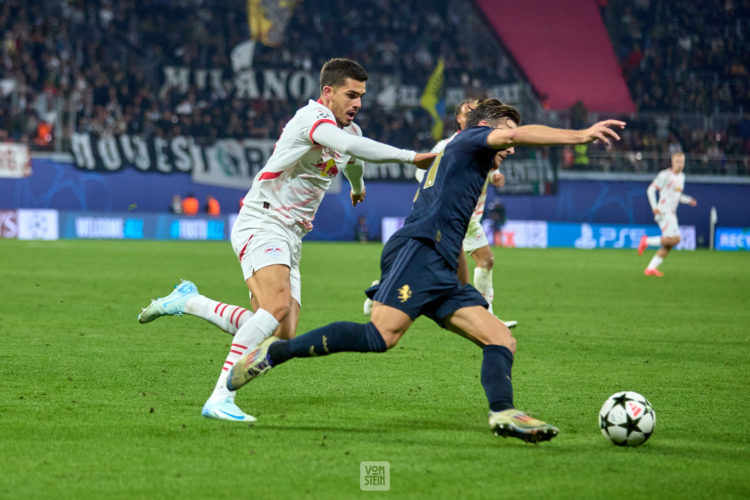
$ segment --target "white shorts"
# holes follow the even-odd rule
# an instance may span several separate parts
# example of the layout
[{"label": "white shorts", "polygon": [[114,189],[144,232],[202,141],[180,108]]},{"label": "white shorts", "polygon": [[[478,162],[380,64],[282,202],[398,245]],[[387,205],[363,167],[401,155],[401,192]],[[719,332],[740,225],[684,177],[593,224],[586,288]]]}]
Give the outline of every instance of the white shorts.
[{"label": "white shorts", "polygon": [[299,268],[299,264],[301,257],[301,236],[291,229],[267,217],[257,209],[253,210],[243,207],[234,224],[231,234],[231,241],[232,247],[240,262],[245,281],[252,276],[255,272],[264,267],[277,264],[285,265],[290,268],[290,286],[292,298],[301,305],[301,280]]},{"label": "white shorts", "polygon": [[659,225],[663,237],[680,237],[680,233],[679,229],[678,220],[675,214],[659,214],[654,217],[655,222]]},{"label": "white shorts", "polygon": [[463,250],[470,254],[478,249],[489,245],[486,235],[479,219],[471,218],[467,230],[463,243]]}]

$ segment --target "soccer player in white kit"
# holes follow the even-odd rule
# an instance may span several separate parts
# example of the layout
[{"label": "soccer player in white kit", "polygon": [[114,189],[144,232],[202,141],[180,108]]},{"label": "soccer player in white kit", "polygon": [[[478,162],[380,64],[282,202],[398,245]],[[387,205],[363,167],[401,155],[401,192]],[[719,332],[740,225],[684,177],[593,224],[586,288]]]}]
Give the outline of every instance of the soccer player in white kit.
[{"label": "soccer player in white kit", "polygon": [[[502,161],[502,157],[498,155],[495,159],[495,170],[491,171],[484,185],[468,227],[463,243],[463,252],[459,255],[458,278],[462,284],[469,284],[469,274],[466,253],[472,256],[476,264],[474,271],[474,286],[482,295],[489,304],[488,311],[494,315],[492,303],[494,298],[492,271],[494,264],[494,256],[481,223],[487,195],[487,187],[490,182],[497,187],[503,186],[505,181],[504,175],[496,170]],[[450,141],[454,139],[459,132],[464,129],[469,112],[473,109],[473,105],[477,103],[477,99],[467,99],[456,105],[456,116],[457,130],[453,135],[438,142],[432,149],[431,153],[441,153]],[[365,302],[363,308],[365,314],[369,315],[372,309],[372,300],[368,298]],[[426,171],[418,169],[415,173],[416,180],[421,183]],[[503,321],[508,328],[512,328],[517,325],[517,321]],[[376,280],[373,285],[379,282]]]},{"label": "soccer player in white kit", "polygon": [[[648,246],[661,246],[644,271],[644,275],[660,277],[664,275],[658,268],[673,247],[680,243],[679,223],[676,214],[679,203],[688,204],[692,207],[698,205],[696,199],[683,193],[685,180],[683,171],[685,163],[685,155],[681,151],[671,155],[671,168],[660,171],[647,190],[648,200],[654,214],[654,218],[661,230],[662,236],[649,237],[645,235],[641,238],[638,249],[638,256],[642,255]],[[657,192],[659,193],[657,202]]]},{"label": "soccer player in white kit", "polygon": [[372,162],[409,162],[426,169],[436,155],[400,149],[365,138],[353,120],[361,106],[361,98],[365,94],[368,75],[360,65],[352,60],[338,58],[329,60],[321,69],[320,80],[321,95],[317,102],[310,100],[286,125],[268,162],[255,177],[232,230],[231,244],[239,260],[251,297],[253,311],[215,301],[199,294],[193,282],[183,281],[168,296],[154,300],[139,316],[139,322],[146,323],[164,315],[191,314],[207,320],[235,336],[214,390],[202,409],[202,416],[222,420],[247,422],[256,420],[238,408],[234,402],[235,393],[226,388],[226,375],[236,361],[272,334],[287,339],[295,337],[301,302],[301,283],[299,269],[302,237],[312,229],[315,215],[325,193],[338,173],[342,171],[350,181],[352,205],[356,205],[366,197],[363,179],[364,160]]}]

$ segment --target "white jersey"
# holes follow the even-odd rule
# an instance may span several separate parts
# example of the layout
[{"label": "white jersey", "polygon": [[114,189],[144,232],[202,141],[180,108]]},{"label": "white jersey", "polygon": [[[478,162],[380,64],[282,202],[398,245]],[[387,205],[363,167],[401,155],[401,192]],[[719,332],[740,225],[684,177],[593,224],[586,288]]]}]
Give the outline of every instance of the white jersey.
[{"label": "white jersey", "polygon": [[[676,214],[677,208],[680,202],[685,203],[690,203],[693,198],[683,194],[685,179],[684,172],[674,173],[671,168],[660,171],[650,185],[647,191],[650,205],[652,209],[658,209],[665,214]],[[656,199],[656,190],[659,194],[657,203]]]},{"label": "white jersey", "polygon": [[[308,232],[312,227],[312,222],[325,193],[335,177],[347,165],[351,157],[335,150],[315,143],[312,137],[316,127],[323,123],[337,124],[333,112],[321,103],[311,100],[308,104],[297,111],[293,118],[287,122],[271,156],[265,165],[255,177],[251,188],[246,195],[243,202],[248,207],[256,206],[266,209],[270,215],[285,225],[298,225]],[[342,128],[346,132],[358,136],[362,135],[361,128],[352,122],[349,126]]]},{"label": "white jersey", "polygon": [[[488,184],[491,175],[495,172],[491,171],[484,183],[481,194],[480,195],[471,218],[476,221],[480,221],[483,215],[486,200]],[[431,151],[433,153],[439,153],[443,151],[451,140],[455,138],[458,133],[458,131],[451,136],[440,141],[435,145]],[[423,169],[422,172],[426,172]]]}]

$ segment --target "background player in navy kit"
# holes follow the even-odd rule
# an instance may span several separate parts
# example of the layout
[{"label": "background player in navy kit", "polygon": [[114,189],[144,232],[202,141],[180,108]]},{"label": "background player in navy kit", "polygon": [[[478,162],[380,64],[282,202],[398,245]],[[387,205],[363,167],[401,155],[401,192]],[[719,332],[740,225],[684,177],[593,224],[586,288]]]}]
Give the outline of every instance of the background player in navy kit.
[{"label": "background player in navy kit", "polygon": [[366,292],[375,300],[370,323],[364,324],[345,322],[332,323],[291,340],[267,339],[257,349],[238,361],[231,371],[228,384],[237,389],[255,377],[292,358],[326,355],[336,352],[382,352],[394,346],[419,315],[428,316],[441,326],[472,341],[483,349],[481,380],[490,406],[489,425],[494,434],[517,437],[529,442],[546,441],[557,435],[558,431],[554,426],[530,417],[514,407],[511,372],[516,343],[509,329],[486,309],[487,303],[478,291],[470,285],[460,285],[456,274],[458,257],[469,221],[498,149],[503,156],[512,155],[514,146],[527,145],[531,146],[588,143],[598,139],[608,145],[610,140],[620,138],[612,128],[625,126],[624,122],[608,120],[581,131],[557,129],[536,125],[518,127],[520,117],[516,109],[495,99],[487,99],[479,103],[469,116],[466,129],[454,139],[438,157],[420,186],[412,211],[402,228],[393,235],[385,245],[381,259],[381,281]]}]

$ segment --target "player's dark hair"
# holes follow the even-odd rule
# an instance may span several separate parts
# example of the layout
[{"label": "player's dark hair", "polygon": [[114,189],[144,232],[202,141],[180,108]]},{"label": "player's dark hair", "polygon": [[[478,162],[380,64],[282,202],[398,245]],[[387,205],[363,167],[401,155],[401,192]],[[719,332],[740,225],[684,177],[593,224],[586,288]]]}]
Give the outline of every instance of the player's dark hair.
[{"label": "player's dark hair", "polygon": [[362,82],[368,81],[369,76],[365,69],[358,63],[352,60],[343,58],[335,58],[327,61],[323,66],[320,73],[320,91],[323,92],[323,87],[328,86],[332,87],[342,85],[347,78]]},{"label": "player's dark hair", "polygon": [[457,104],[454,110],[454,123],[457,129],[461,131],[462,127],[458,120],[460,114],[464,105],[469,105],[469,113],[473,109],[473,105],[474,105],[480,100],[476,98],[468,98],[463,100]]},{"label": "player's dark hair", "polygon": [[512,106],[502,103],[499,99],[489,98],[480,100],[468,115],[466,124],[466,128],[476,127],[479,122],[484,120],[491,124],[496,124],[508,120],[512,120],[518,125],[520,125],[520,114],[516,108]]}]

